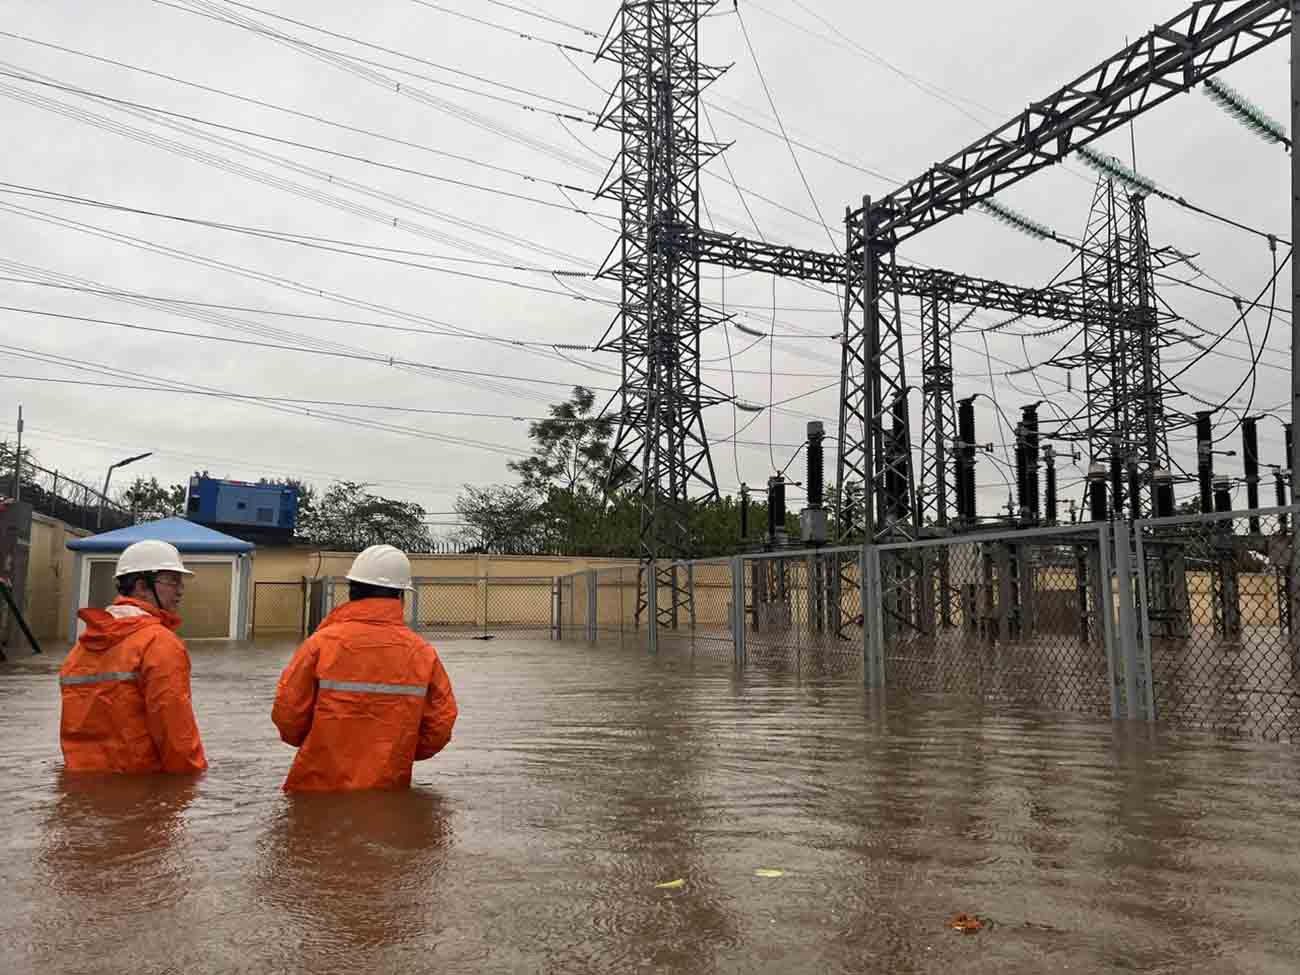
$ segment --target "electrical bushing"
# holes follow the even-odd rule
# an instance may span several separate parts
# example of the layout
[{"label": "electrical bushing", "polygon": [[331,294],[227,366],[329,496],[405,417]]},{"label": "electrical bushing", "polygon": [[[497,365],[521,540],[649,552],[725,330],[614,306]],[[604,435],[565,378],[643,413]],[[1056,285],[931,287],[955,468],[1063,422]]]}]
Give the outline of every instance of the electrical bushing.
[{"label": "electrical bushing", "polygon": [[1039,473],[1038,466],[1040,447],[1038,403],[1023,406],[1021,423],[1025,444],[1025,499],[1023,503],[1028,507],[1030,517],[1034,522],[1039,519],[1041,509],[1040,504]]},{"label": "electrical bushing", "polygon": [[[1247,509],[1252,512],[1259,509],[1259,463],[1257,419],[1253,417],[1244,417],[1241,422],[1243,445],[1243,468],[1245,476],[1247,496]],[[1253,534],[1259,534],[1260,522],[1258,516],[1252,514],[1249,521],[1249,531]]]},{"label": "electrical bushing", "polygon": [[1106,521],[1108,512],[1107,501],[1107,474],[1105,465],[1099,462],[1095,462],[1090,465],[1087,477],[1090,515],[1092,521]]},{"label": "electrical bushing", "polygon": [[1042,453],[1045,472],[1045,509],[1046,519],[1049,524],[1056,524],[1058,517],[1057,474],[1054,448],[1050,444],[1043,447]]},{"label": "electrical bushing", "polygon": [[768,540],[771,545],[784,540],[786,520],[785,480],[783,476],[777,475],[769,478],[768,483]]},{"label": "electrical bushing", "polygon": [[1232,511],[1231,481],[1227,476],[1219,476],[1214,479],[1213,486],[1214,511],[1219,512],[1228,512]]},{"label": "electrical bushing", "polygon": [[824,426],[821,421],[810,421],[807,426],[806,488],[809,508],[819,509],[823,507],[824,497]]},{"label": "electrical bushing", "polygon": [[975,423],[974,396],[958,402],[958,431],[959,445],[957,453],[958,468],[957,472],[958,514],[961,519],[968,524],[974,524],[976,507],[975,492]]},{"label": "electrical bushing", "polygon": [[1152,471],[1155,517],[1168,517],[1174,515],[1175,501],[1173,487],[1173,477],[1169,470],[1162,468],[1157,468]]},{"label": "electrical bushing", "polygon": [[1197,411],[1196,416],[1197,472],[1201,511],[1206,514],[1214,509],[1213,486],[1212,411]]}]

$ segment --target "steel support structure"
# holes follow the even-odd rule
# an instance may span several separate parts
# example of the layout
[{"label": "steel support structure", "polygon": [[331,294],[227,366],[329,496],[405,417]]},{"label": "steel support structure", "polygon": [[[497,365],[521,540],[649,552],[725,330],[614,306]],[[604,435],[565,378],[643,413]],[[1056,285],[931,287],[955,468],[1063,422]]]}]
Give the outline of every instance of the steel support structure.
[{"label": "steel support structure", "polygon": [[1089,463],[1107,465],[1113,473],[1108,509],[1112,516],[1138,518],[1155,514],[1152,471],[1169,469],[1165,396],[1171,386],[1162,369],[1162,350],[1173,338],[1166,328],[1174,318],[1156,309],[1152,257],[1147,228],[1145,198],[1140,194],[1127,195],[1121,183],[1104,175],[1097,183],[1080,258],[1080,280],[1087,303],[1109,310],[1104,318],[1085,321],[1083,328],[1083,351],[1078,355],[1057,360],[1057,365],[1084,369],[1087,410],[1087,443]]},{"label": "steel support structure", "polygon": [[870,363],[869,382],[858,388],[845,375],[841,420],[862,424],[863,434],[841,425],[840,484],[847,473],[861,471],[874,497],[866,499],[865,510],[889,515],[867,525],[866,541],[913,534],[890,491],[901,476],[911,482],[911,451],[885,450],[884,418],[897,413],[897,399],[906,389],[895,294],[881,287],[882,270],[902,242],[971,207],[1040,170],[1063,160],[1067,155],[1290,32],[1293,0],[1224,0],[1220,2],[1196,2],[1047,97],[1034,103],[1008,122],[879,200],[864,199],[862,207],[846,216],[850,274],[846,311],[862,320],[856,328],[846,328],[845,368]]},{"label": "steel support structure", "polygon": [[[880,285],[885,290],[905,296],[925,298],[937,295],[952,304],[1004,311],[1017,316],[1032,316],[1060,321],[1081,322],[1090,318],[1101,319],[1108,309],[1091,305],[1076,281],[1069,281],[1047,288],[1024,287],[996,280],[984,279],[940,269],[885,263],[878,270]],[[688,250],[704,263],[773,274],[779,277],[815,281],[844,287],[850,271],[843,255],[776,244],[679,224],[666,231],[675,245]]]},{"label": "steel support structure", "polygon": [[864,535],[869,540],[904,540],[913,538],[916,512],[904,343],[898,291],[888,289],[882,279],[896,264],[892,248],[883,245],[870,216],[878,212],[865,197],[862,212],[869,217],[855,226],[850,214],[846,221],[849,254],[854,261],[845,288],[837,485],[858,480],[865,488],[862,516]]},{"label": "steel support structure", "polygon": [[[843,257],[768,245],[700,231],[698,176],[702,156],[718,150],[698,141],[699,91],[721,73],[698,62],[698,23],[713,0],[626,0],[598,56],[621,64],[620,82],[599,123],[622,133],[621,153],[601,193],[622,202],[622,230],[613,261],[602,270],[622,283],[621,334],[601,346],[621,351],[623,372],[618,450],[636,461],[641,474],[641,556],[646,565],[656,556],[681,557],[690,550],[689,488],[716,497],[716,482],[700,415],[707,396],[699,377],[699,334],[713,320],[700,312],[699,265],[703,261],[843,284],[845,295],[837,490],[856,480],[865,486],[860,515],[867,541],[914,536],[917,523],[899,295],[934,293],[935,281],[917,281],[925,272],[896,263],[899,244],[1009,187],[1291,32],[1294,0],[1199,0],[1004,124],[889,194],[846,213],[846,252]],[[1034,308],[1010,308],[1014,313],[1085,322],[1095,312],[1076,288],[1050,289],[1052,300]],[[950,301],[1000,309],[1033,293],[1030,289],[982,289],[980,302],[950,295]],[[856,534],[854,519],[844,518],[848,492],[836,490],[840,541]],[[965,290],[972,280],[954,274],[949,286]],[[675,620],[678,588],[669,581],[675,596],[665,611]],[[1062,303],[1076,314],[1059,314]]]},{"label": "steel support structure", "polygon": [[[600,347],[621,353],[620,422],[613,451],[639,471],[639,579],[636,618],[652,612],[658,624],[676,628],[680,618],[689,618],[691,594],[674,564],[694,554],[690,518],[693,499],[716,499],[718,490],[702,416],[704,407],[723,398],[701,383],[700,333],[717,320],[700,308],[700,257],[677,244],[665,228],[698,225],[700,162],[717,148],[699,141],[699,95],[722,71],[699,63],[697,26],[716,0],[625,0],[597,55],[620,66],[620,79],[597,124],[620,132],[621,149],[598,195],[620,201],[620,237],[600,273],[621,283],[620,311]],[[650,600],[651,566],[657,579],[658,599]]]},{"label": "steel support structure", "polygon": [[949,461],[949,447],[952,442],[956,414],[951,347],[952,305],[937,291],[921,299],[922,334],[922,369],[921,477],[917,496],[919,525],[947,529],[952,515],[950,504],[951,471]]},{"label": "steel support structure", "polygon": [[1156,306],[1155,285],[1144,195],[1134,193],[1129,200],[1129,260],[1125,269],[1129,276],[1127,295],[1129,306],[1126,367],[1129,373],[1124,386],[1130,393],[1131,440],[1140,460],[1142,482],[1146,489],[1145,498],[1135,493],[1130,499],[1132,517],[1154,517],[1156,508],[1152,473],[1156,470],[1168,470],[1170,465],[1165,408],[1166,391],[1172,387],[1162,368],[1162,350],[1172,340],[1165,330],[1173,316],[1160,314]]}]

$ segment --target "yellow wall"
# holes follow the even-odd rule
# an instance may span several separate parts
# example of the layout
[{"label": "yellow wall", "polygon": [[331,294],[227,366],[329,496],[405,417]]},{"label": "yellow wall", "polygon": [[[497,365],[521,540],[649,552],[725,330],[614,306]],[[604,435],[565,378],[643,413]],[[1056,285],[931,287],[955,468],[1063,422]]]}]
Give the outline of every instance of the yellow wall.
[{"label": "yellow wall", "polygon": [[88,532],[73,528],[58,520],[38,513],[33,515],[32,535],[24,609],[24,614],[36,637],[42,640],[58,641],[67,639],[68,622],[76,595],[76,581],[73,577],[74,554],[66,548],[66,543],[73,539],[86,536]]},{"label": "yellow wall", "polygon": [[[69,641],[68,625],[77,595],[73,553],[67,549],[67,542],[90,534],[43,515],[34,514],[24,613],[38,639],[54,642]],[[632,561],[541,556],[500,557],[496,556],[415,555],[411,560],[415,577],[451,579],[551,578],[591,568],[600,569],[636,564]],[[305,577],[344,576],[351,564],[354,553],[320,552],[308,547],[259,547],[253,557],[253,581],[299,583]],[[263,603],[254,616],[259,629],[297,629],[295,599],[287,587],[274,595],[264,586]],[[494,595],[488,605],[488,613],[494,618],[511,615],[510,603]],[[480,584],[467,583],[466,607],[482,605]],[[530,594],[519,599],[521,611],[535,611],[534,586],[525,587]],[[225,607],[214,604],[213,613],[224,613]]]},{"label": "yellow wall", "polygon": [[[592,568],[597,569],[635,564],[634,560],[603,559],[555,556],[418,555],[411,557],[413,576],[433,578],[455,578],[552,577]],[[298,582],[304,577],[314,578],[329,576],[341,577],[347,573],[355,553],[323,552],[303,547],[259,547],[254,556],[254,582]]]},{"label": "yellow wall", "polygon": [[[636,565],[633,560],[543,556],[416,555],[411,558],[413,575],[418,579],[448,580],[441,584],[420,586],[414,611],[418,626],[429,628],[466,628],[509,625],[546,625],[550,618],[550,579],[589,569],[605,569]],[[354,558],[353,553],[323,552],[301,547],[260,547],[253,560],[254,586],[252,616],[255,635],[297,631],[302,624],[303,598],[300,584],[303,578],[332,577],[340,581],[334,593],[335,605],[347,601],[347,586],[341,582]],[[513,584],[485,586],[485,579],[519,580]],[[635,571],[630,576],[635,605]]]}]

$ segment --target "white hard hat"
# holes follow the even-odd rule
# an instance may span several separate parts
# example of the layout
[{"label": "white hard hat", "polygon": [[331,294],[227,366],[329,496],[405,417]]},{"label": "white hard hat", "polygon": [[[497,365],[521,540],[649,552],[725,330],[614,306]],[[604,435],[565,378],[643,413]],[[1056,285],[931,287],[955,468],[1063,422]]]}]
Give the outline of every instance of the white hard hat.
[{"label": "white hard hat", "polygon": [[183,566],[178,550],[172,545],[164,541],[149,539],[131,544],[120,555],[116,566],[115,577],[138,573],[149,573],[165,571],[176,572],[185,575],[194,575]]},{"label": "white hard hat", "polygon": [[412,591],[410,562],[406,554],[391,545],[380,544],[368,547],[356,557],[346,577],[350,581],[385,588]]}]

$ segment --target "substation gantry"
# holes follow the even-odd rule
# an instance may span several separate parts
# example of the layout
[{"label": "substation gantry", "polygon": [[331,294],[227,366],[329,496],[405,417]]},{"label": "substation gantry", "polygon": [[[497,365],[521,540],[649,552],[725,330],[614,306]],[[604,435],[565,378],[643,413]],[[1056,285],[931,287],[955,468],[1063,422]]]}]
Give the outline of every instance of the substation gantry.
[{"label": "substation gantry", "polygon": [[[1157,351],[1162,337],[1149,285],[1147,244],[1141,197],[1105,203],[1121,210],[1130,248],[1129,283],[1117,298],[1111,270],[1099,285],[1095,250],[1085,241],[1078,280],[1037,289],[898,263],[897,249],[911,238],[983,202],[1291,32],[1293,0],[1199,0],[989,133],[890,193],[845,210],[845,253],[826,253],[704,230],[699,224],[701,167],[725,148],[699,139],[700,94],[725,71],[699,62],[699,22],[717,0],[625,0],[597,55],[620,65],[620,78],[598,123],[621,134],[621,147],[599,194],[621,202],[620,235],[601,273],[621,283],[621,309],[600,347],[622,355],[616,450],[639,472],[641,584],[637,610],[673,627],[691,599],[671,563],[691,556],[691,498],[717,498],[718,488],[702,417],[705,407],[729,398],[701,381],[700,334],[722,320],[700,302],[700,267],[705,263],[836,285],[844,296],[834,540],[844,543],[915,539],[925,525],[961,527],[954,499],[973,516],[973,479],[962,475],[969,445],[955,428],[951,354],[951,307],[962,305],[1079,324],[1086,330],[1085,361],[1098,432],[1088,445],[1092,457],[1130,458],[1147,469],[1130,478],[1130,511],[1140,510],[1135,493],[1168,463]],[[918,497],[909,423],[909,387],[900,304],[902,296],[920,298],[925,322],[922,343],[922,489]],[[847,504],[846,485],[861,484],[860,503]],[[947,448],[955,441],[957,477],[952,481]],[[659,586],[648,585],[647,566],[657,565]]]}]

